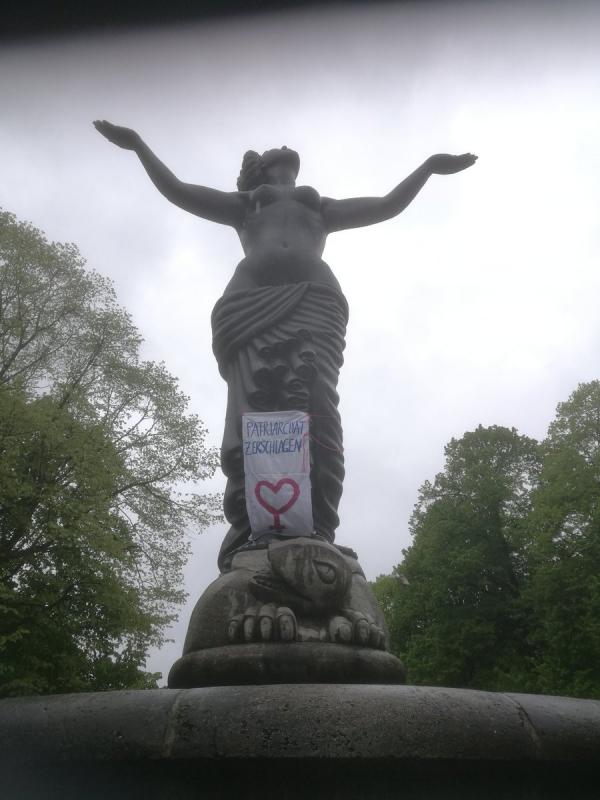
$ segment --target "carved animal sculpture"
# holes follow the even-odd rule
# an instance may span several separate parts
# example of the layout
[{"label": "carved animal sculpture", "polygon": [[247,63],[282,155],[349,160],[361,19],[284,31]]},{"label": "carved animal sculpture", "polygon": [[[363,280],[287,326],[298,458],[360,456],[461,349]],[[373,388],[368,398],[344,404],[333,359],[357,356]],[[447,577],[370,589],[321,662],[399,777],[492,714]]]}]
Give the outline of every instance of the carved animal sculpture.
[{"label": "carved animal sculpture", "polygon": [[330,642],[388,650],[388,636],[384,619],[356,558],[321,540],[303,537],[296,539],[271,542],[267,549],[242,551],[234,557],[231,570],[221,575],[204,593],[194,609],[184,647],[184,654],[211,647],[254,642]]}]

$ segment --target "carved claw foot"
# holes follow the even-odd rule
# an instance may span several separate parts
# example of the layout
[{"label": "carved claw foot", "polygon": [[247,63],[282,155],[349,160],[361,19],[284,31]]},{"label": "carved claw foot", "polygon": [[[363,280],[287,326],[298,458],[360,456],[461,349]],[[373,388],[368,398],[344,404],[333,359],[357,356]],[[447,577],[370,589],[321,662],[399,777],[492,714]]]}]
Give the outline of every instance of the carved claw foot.
[{"label": "carved claw foot", "polygon": [[228,639],[230,643],[253,642],[292,642],[298,639],[298,628],[295,613],[287,606],[278,606],[274,603],[267,604],[250,606],[244,614],[238,614],[230,618],[228,625]]},{"label": "carved claw foot", "polygon": [[377,649],[385,649],[385,633],[368,614],[350,609],[344,609],[341,613],[331,618],[328,625],[329,639],[332,643],[350,644]]}]

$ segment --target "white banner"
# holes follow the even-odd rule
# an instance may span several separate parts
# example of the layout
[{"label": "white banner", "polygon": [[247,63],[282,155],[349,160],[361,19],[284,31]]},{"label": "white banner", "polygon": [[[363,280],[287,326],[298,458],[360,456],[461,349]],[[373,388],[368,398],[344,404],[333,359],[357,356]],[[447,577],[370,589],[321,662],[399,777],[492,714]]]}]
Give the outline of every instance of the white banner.
[{"label": "white banner", "polygon": [[246,504],[254,540],[271,532],[292,536],[313,535],[313,525],[310,474],[309,417],[304,411],[279,411],[264,413],[245,413],[242,417]]}]

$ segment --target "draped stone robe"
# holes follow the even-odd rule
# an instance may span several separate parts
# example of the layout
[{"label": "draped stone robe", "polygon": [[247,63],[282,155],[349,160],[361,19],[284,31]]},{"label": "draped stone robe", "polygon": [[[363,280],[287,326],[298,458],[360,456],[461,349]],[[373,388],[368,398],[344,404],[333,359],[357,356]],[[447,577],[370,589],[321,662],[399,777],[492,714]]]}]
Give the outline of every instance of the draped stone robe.
[{"label": "draped stone robe", "polygon": [[213,348],[221,374],[228,384],[228,401],[221,455],[222,468],[227,480],[224,502],[224,513],[231,527],[223,543],[219,557],[220,569],[226,568],[232,554],[248,542],[251,532],[246,508],[242,440],[242,413],[251,411],[303,410],[310,415],[311,484],[315,533],[329,541],[333,541],[339,520],[337,513],[344,475],[342,428],[338,408],[339,398],[336,388],[343,357],[348,311],[346,299],[339,290],[326,284],[307,282],[226,293],[216,304],[212,314]]}]

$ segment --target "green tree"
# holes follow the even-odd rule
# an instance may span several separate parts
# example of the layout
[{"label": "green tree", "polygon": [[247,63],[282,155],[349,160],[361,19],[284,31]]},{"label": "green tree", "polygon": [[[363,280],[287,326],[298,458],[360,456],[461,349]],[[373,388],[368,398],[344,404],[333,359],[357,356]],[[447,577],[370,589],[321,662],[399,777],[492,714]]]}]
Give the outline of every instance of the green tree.
[{"label": "green tree", "polygon": [[544,461],[540,484],[533,497],[533,509],[528,522],[530,550],[529,557],[531,573],[525,596],[534,616],[530,639],[535,651],[531,685],[535,691],[600,698],[600,381],[580,385],[566,402],[559,404],[556,417],[550,426],[544,445]]},{"label": "green tree", "polygon": [[373,585],[387,612],[394,649],[406,662],[410,681],[477,688],[516,688],[519,680],[517,666],[526,658],[528,615],[519,596],[528,569],[524,552],[524,525],[531,507],[531,490],[537,483],[540,466],[539,447],[536,441],[503,427],[480,427],[447,444],[445,470],[423,486],[411,520],[412,544],[404,553],[404,559],[391,576],[380,577]]},{"label": "green tree", "polygon": [[182,569],[189,552],[188,531],[200,529],[217,516],[217,498],[183,490],[214,473],[218,455],[205,445],[205,431],[197,416],[187,413],[187,399],[163,365],[140,359],[141,339],[128,314],[117,304],[111,282],[86,268],[75,246],[49,243],[37,229],[0,212],[0,670],[0,690],[4,693],[47,692],[146,684],[143,665],[149,646],[162,643],[165,626],[174,619],[175,606],[182,601]]}]

